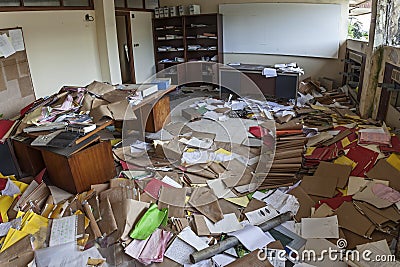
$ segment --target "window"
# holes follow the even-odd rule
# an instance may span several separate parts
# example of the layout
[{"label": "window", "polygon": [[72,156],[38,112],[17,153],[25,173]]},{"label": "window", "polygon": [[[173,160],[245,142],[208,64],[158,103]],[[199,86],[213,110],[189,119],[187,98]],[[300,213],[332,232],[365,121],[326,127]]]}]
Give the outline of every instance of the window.
[{"label": "window", "polygon": [[371,0],[367,1],[361,0],[350,0],[349,5],[349,10],[348,33],[348,38],[358,40],[368,41],[368,36],[370,27],[371,19],[371,6],[372,2]]},{"label": "window", "polygon": [[0,0],[0,11],[7,11],[30,10],[61,9],[78,9],[76,8],[85,9],[92,9],[94,8],[93,4],[93,0],[22,0],[24,1],[16,0]]},{"label": "window", "polygon": [[159,6],[159,0],[114,0],[115,8],[118,9],[144,9],[153,10],[157,7]]},{"label": "window", "polygon": [[24,0],[24,6],[56,6],[60,6],[61,4],[59,0],[49,0],[45,1],[39,0]]}]

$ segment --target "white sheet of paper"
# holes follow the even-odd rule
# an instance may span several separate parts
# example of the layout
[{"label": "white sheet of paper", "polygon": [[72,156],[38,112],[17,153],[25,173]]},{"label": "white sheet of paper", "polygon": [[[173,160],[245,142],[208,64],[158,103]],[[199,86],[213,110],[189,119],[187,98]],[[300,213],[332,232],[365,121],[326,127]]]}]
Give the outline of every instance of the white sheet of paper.
[{"label": "white sheet of paper", "polygon": [[16,194],[19,194],[21,192],[18,186],[13,183],[12,180],[8,179],[8,180],[5,187],[1,192],[2,195],[13,196]]},{"label": "white sheet of paper", "polygon": [[215,179],[211,180],[207,180],[207,182],[208,186],[214,190],[215,195],[219,198],[231,198],[238,197],[230,190],[232,189],[227,188],[223,182],[222,179]]},{"label": "white sheet of paper", "polygon": [[21,51],[25,50],[25,48],[23,38],[22,30],[20,29],[16,29],[12,30],[9,30],[9,37],[10,35],[12,45],[16,51]]},{"label": "white sheet of paper", "polygon": [[55,246],[75,241],[77,236],[77,217],[78,216],[74,215],[73,216],[63,217],[58,219],[54,219],[52,223],[51,231],[50,236],[49,246]]},{"label": "white sheet of paper", "polygon": [[229,213],[231,214],[224,214],[224,218],[216,223],[212,223],[208,218],[205,218],[206,224],[210,232],[210,233],[214,234],[223,233],[228,233],[236,231],[242,229],[243,227],[239,222],[235,214],[233,213]]},{"label": "white sheet of paper", "polygon": [[185,228],[178,234],[178,236],[179,238],[187,243],[199,251],[208,247],[208,244],[201,238],[194,233],[189,226]]},{"label": "white sheet of paper", "polygon": [[181,138],[179,141],[189,146],[194,147],[205,149],[209,149],[212,145],[213,144],[213,140],[207,138],[203,139],[199,139],[195,137],[193,137],[189,139],[189,140],[185,138]]},{"label": "white sheet of paper", "polygon": [[7,35],[8,34],[4,34],[0,35],[0,55],[4,56],[6,58],[12,55],[16,52],[12,45],[12,44],[9,39]]},{"label": "white sheet of paper", "polygon": [[184,152],[181,159],[182,163],[191,164],[198,164],[205,163],[209,162],[210,158],[208,151],[200,150],[196,150],[198,151],[190,152]]},{"label": "white sheet of paper", "polygon": [[254,198],[258,200],[263,201],[264,198],[267,197],[267,194],[264,193],[259,191],[256,191],[252,196],[252,198]]},{"label": "white sheet of paper", "polygon": [[234,236],[239,239],[239,240],[248,250],[253,251],[264,247],[276,240],[270,236],[269,234],[269,236],[264,233],[259,227],[251,225],[252,224],[247,224],[244,228],[238,231],[229,234],[230,236]]},{"label": "white sheet of paper", "polygon": [[277,72],[275,68],[264,68],[262,72],[262,75],[266,76],[266,78],[273,77],[277,77]]},{"label": "white sheet of paper", "polygon": [[321,218],[302,218],[301,225],[301,233],[303,238],[339,238],[339,229],[337,215],[329,217]]},{"label": "white sheet of paper", "polygon": [[224,254],[218,254],[214,256],[213,255],[212,259],[215,264],[215,266],[220,267],[222,267],[226,266],[231,263],[235,261],[237,258]]},{"label": "white sheet of paper", "polygon": [[164,255],[166,257],[182,265],[186,264],[190,264],[190,260],[189,255],[196,251],[194,248],[179,238],[175,238],[171,245],[168,248]]},{"label": "white sheet of paper", "polygon": [[181,185],[174,180],[168,176],[165,176],[161,181],[167,184],[172,186],[173,187],[178,188],[182,188],[182,185]]},{"label": "white sheet of paper", "polygon": [[245,213],[245,215],[249,221],[252,225],[259,225],[279,215],[279,213],[272,207],[268,205],[266,206],[261,208],[250,212]]}]

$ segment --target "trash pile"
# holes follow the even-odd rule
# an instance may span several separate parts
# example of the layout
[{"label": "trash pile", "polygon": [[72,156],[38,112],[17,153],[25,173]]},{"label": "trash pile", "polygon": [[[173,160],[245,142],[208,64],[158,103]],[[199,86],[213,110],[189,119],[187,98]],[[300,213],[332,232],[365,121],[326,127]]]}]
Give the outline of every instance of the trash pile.
[{"label": "trash pile", "polygon": [[[113,154],[121,169],[117,177],[104,184],[93,184],[90,191],[74,195],[48,184],[45,169],[35,178],[16,181],[12,176],[0,178],[1,195],[0,254],[0,266],[21,266],[33,263],[37,266],[120,266],[132,264],[159,266],[283,266],[289,261],[295,266],[376,266],[372,261],[384,256],[387,266],[398,266],[394,256],[397,252],[400,216],[400,141],[385,124],[363,119],[355,114],[352,104],[340,89],[327,91],[318,86],[307,84],[309,88],[300,90],[300,98],[288,103],[242,98],[225,101],[206,97],[193,101],[181,111],[181,121],[173,121],[157,133],[147,133],[144,139],[136,138],[127,131],[132,140],[114,145]],[[366,252],[370,260],[352,257]],[[336,251],[335,258],[327,257],[327,251]]]}]

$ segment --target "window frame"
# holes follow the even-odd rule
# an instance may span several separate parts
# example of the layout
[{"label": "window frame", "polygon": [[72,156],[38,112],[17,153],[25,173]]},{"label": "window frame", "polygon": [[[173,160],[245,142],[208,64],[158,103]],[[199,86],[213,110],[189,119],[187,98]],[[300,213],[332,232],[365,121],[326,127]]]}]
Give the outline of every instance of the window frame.
[{"label": "window frame", "polygon": [[88,0],[88,5],[86,6],[64,6],[64,0],[58,0],[60,4],[59,6],[25,6],[24,4],[24,0],[19,0],[20,5],[18,6],[0,6],[0,12],[4,12],[25,11],[36,11],[57,10],[94,10],[94,4],[93,0]]}]

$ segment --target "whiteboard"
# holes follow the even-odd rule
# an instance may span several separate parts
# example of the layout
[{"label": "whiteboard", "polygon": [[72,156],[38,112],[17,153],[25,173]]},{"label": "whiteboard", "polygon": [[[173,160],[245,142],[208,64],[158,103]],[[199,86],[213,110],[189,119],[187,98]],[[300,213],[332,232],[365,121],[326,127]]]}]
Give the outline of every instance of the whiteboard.
[{"label": "whiteboard", "polygon": [[341,14],[341,6],[338,4],[314,4],[292,3],[250,3],[248,4],[219,4],[219,11],[223,16],[223,47],[224,53],[240,53],[271,54],[301,56],[328,58],[338,58],[338,53],[340,37],[339,30]]}]

